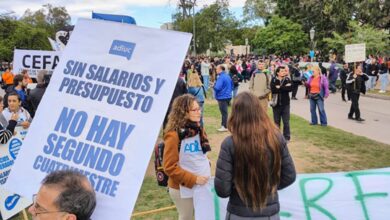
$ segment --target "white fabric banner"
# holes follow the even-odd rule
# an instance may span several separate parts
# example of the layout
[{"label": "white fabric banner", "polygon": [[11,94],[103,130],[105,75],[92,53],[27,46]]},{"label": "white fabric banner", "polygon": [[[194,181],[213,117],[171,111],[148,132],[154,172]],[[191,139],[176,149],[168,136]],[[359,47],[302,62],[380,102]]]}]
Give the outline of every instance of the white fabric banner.
[{"label": "white fabric banner", "polygon": [[11,137],[11,139],[5,144],[0,144],[0,185],[3,185],[6,181],[9,174],[20,149],[23,143],[23,141],[27,133],[27,130],[22,128],[22,127],[17,126],[15,129],[15,135]]},{"label": "white fabric banner", "polygon": [[[330,173],[306,174],[299,174],[294,184],[283,190],[279,191],[280,213],[281,220],[343,220],[347,219],[356,220],[380,220],[389,219],[390,213],[390,174],[390,168],[346,172]],[[227,201],[216,196],[214,186],[209,186],[209,190],[202,190],[201,192],[194,190],[194,198],[195,214],[196,220],[223,220],[226,213]],[[220,212],[216,211],[214,207],[220,207]]]},{"label": "white fabric banner", "polygon": [[0,212],[3,219],[7,219],[19,212],[31,204],[30,199],[25,199],[16,194],[10,193],[3,189],[2,185],[5,183],[20,149],[21,149],[24,139],[27,133],[27,130],[20,127],[15,127],[15,135],[5,144],[0,144]]},{"label": "white fabric banner", "polygon": [[30,50],[26,50],[14,49],[14,55],[13,62],[14,74],[19,74],[24,69],[28,70],[30,77],[35,78],[37,75],[38,70],[48,70],[49,74],[53,73],[54,69],[58,65],[61,52],[59,51],[52,51]]},{"label": "white fabric banner", "polygon": [[21,151],[6,184],[8,190],[30,197],[39,190],[41,180],[50,172],[60,169],[77,169],[89,178],[97,194],[97,206],[91,219],[98,220],[114,219],[119,220],[129,219],[136,201],[148,163],[179,74],[191,38],[191,34],[147,28],[126,24],[99,20],[79,19],[46,91],[24,142],[25,147]]}]

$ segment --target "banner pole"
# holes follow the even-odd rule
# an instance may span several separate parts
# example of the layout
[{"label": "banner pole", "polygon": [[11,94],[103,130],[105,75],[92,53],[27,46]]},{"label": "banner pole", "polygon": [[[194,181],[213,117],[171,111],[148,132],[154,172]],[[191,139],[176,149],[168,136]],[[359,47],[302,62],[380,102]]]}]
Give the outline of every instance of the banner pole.
[{"label": "banner pole", "polygon": [[27,214],[26,209],[22,209],[24,210],[22,211],[24,220],[29,220]]}]

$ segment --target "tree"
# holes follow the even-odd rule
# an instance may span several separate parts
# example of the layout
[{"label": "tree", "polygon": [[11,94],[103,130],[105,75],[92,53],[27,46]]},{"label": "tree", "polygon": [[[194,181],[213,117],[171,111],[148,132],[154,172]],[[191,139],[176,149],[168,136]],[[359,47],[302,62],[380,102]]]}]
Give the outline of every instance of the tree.
[{"label": "tree", "polygon": [[345,49],[345,45],[349,44],[362,43],[366,43],[366,50],[367,54],[372,54],[376,55],[385,54],[390,54],[390,35],[383,30],[378,29],[368,24],[364,25],[359,25],[357,22],[351,21],[348,26],[349,32],[343,34],[335,32],[333,32],[333,38],[328,38],[324,39],[330,48],[335,48],[341,54],[343,54]]},{"label": "tree", "polygon": [[276,1],[274,0],[246,0],[244,7],[244,12],[243,12],[245,21],[249,21],[259,19],[259,18],[264,21],[264,22],[266,26],[269,22],[269,21],[273,15],[276,7]]},{"label": "tree", "polygon": [[34,12],[29,9],[27,9],[21,19],[22,21],[35,27],[44,29],[48,32],[51,37],[54,37],[55,33],[59,30],[69,25],[71,20],[71,19],[65,7],[54,7],[50,4],[46,4],[40,9]]},{"label": "tree", "polygon": [[[228,42],[233,42],[237,37],[238,34],[241,39],[241,35],[237,33],[240,24],[233,16],[229,11],[227,1],[215,1],[217,2],[208,6],[204,6],[195,16],[196,47],[196,51],[203,53],[209,48],[211,42],[213,51],[218,51],[224,48],[224,45]],[[180,16],[180,14],[173,15],[175,29],[181,31],[191,33],[193,32],[193,18],[187,18],[185,19]]]},{"label": "tree", "polygon": [[49,35],[45,29],[32,27],[32,26],[21,21],[13,20],[9,18],[0,18],[0,60],[12,61],[13,57],[13,52],[14,48],[21,49],[51,50],[51,48],[47,38]]},{"label": "tree", "polygon": [[0,16],[0,60],[12,61],[14,48],[23,49],[50,50],[51,48],[47,38],[49,37],[53,37],[58,30],[66,26],[70,23],[70,17],[65,8],[63,7],[54,7],[49,4],[43,6],[43,8],[37,11],[33,12],[31,10],[27,9],[20,20],[16,20],[15,18],[3,15]]},{"label": "tree", "polygon": [[256,49],[266,52],[268,54],[276,54],[280,55],[286,53],[291,55],[296,54],[302,54],[308,52],[308,37],[302,29],[302,26],[287,19],[282,17],[275,16],[272,17],[268,26],[259,29],[256,34],[254,41],[255,50]]}]

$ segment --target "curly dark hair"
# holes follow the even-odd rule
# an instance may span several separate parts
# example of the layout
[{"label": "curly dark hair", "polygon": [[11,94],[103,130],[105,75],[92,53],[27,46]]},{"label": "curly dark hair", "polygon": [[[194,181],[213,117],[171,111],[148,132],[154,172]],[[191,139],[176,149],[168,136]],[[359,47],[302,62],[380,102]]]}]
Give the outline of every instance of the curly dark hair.
[{"label": "curly dark hair", "polygon": [[189,113],[194,101],[197,101],[196,97],[190,94],[186,94],[176,98],[173,103],[171,112],[169,113],[167,125],[165,129],[165,133],[169,132],[170,131],[176,131],[180,128],[184,127],[188,120],[187,115]]}]

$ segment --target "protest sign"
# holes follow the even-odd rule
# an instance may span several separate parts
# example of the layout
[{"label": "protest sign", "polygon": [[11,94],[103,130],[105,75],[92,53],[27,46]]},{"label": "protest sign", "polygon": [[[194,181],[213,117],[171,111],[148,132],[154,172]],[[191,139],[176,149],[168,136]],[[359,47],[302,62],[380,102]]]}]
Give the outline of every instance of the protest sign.
[{"label": "protest sign", "polygon": [[361,44],[353,44],[345,45],[345,62],[348,63],[365,61],[366,57],[366,47],[365,43]]},{"label": "protest sign", "polygon": [[28,70],[30,77],[35,78],[37,75],[38,70],[47,70],[49,74],[52,74],[56,66],[58,65],[61,52],[57,51],[52,51],[30,50],[24,50],[14,49],[14,58],[13,63],[14,73],[16,74],[20,73],[24,69]]},{"label": "protest sign", "polygon": [[[306,174],[297,175],[296,181],[290,186],[278,192],[280,204],[280,213],[281,220],[343,220],[347,219],[378,220],[388,219],[390,215],[390,186],[390,168],[346,172],[330,173]],[[194,197],[194,204],[198,204],[203,203],[208,205],[197,207],[202,209],[203,214],[202,218],[195,219],[209,219],[214,220],[224,219],[223,216],[226,211],[226,200],[220,198],[214,193],[215,189],[211,188],[208,192],[208,196]],[[219,212],[214,210],[215,206],[220,208]],[[210,218],[203,218],[208,215]],[[204,201],[206,197],[207,201]]]},{"label": "protest sign", "polygon": [[15,128],[15,132],[16,134],[5,144],[0,144],[0,185],[3,185],[6,181],[18,153],[21,148],[24,139],[27,133],[27,130],[19,126]]},{"label": "protest sign", "polygon": [[0,212],[3,219],[7,219],[19,212],[25,208],[30,205],[30,201],[21,197],[16,194],[8,192],[1,187],[5,183],[13,165],[17,155],[22,146],[23,141],[27,133],[27,130],[20,127],[15,127],[15,135],[5,144],[0,144]]},{"label": "protest sign", "polygon": [[11,193],[5,190],[0,185],[0,217],[4,220],[8,219],[15,215],[21,211],[25,208],[31,205],[31,201],[20,196],[20,195],[13,193]]},{"label": "protest sign", "polygon": [[62,169],[76,170],[84,174],[90,181],[97,194],[97,206],[93,215],[94,220],[106,219],[127,220],[132,212],[156,140],[180,71],[191,38],[190,34],[146,28],[127,24],[98,20],[80,19],[77,24],[56,68],[26,137],[23,148],[19,153],[18,158],[7,181],[6,186],[9,191],[16,192],[28,198],[39,190],[40,182],[49,172]]}]

